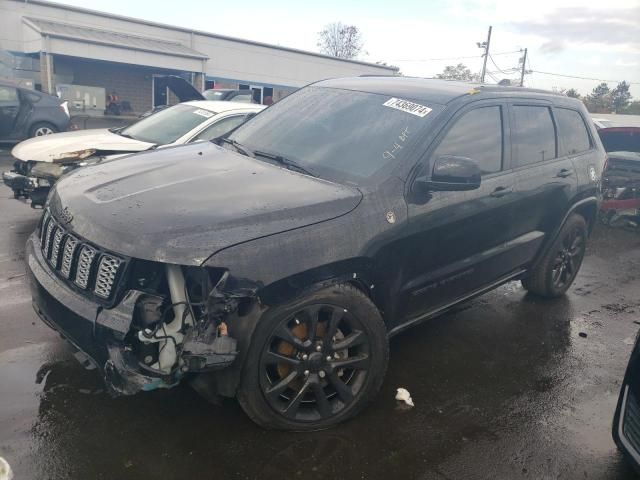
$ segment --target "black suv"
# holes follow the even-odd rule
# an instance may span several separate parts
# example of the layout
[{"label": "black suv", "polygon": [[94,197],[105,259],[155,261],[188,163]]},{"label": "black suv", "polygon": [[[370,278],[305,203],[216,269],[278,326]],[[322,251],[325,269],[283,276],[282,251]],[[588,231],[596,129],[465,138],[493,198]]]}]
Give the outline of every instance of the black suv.
[{"label": "black suv", "polygon": [[531,293],[548,297],[562,296],[574,280],[583,259],[588,233],[596,216],[600,176],[606,156],[592,122],[580,101],[543,91],[401,77],[364,77],[327,80],[305,87],[267,109],[225,137],[216,141],[159,150],[79,170],[55,184],[39,227],[27,243],[27,258],[35,308],[40,317],[79,349],[78,356],[101,371],[111,393],[120,394],[171,387],[186,379],[199,388],[238,398],[247,414],[262,426],[306,431],[325,428],[355,415],[377,394],[388,364],[388,337],[510,280],[519,279]]}]

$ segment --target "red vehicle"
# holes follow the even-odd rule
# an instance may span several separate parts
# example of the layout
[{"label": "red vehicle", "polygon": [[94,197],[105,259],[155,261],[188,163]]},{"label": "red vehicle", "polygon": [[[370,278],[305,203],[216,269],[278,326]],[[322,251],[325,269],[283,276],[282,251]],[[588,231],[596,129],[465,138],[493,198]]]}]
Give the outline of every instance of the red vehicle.
[{"label": "red vehicle", "polygon": [[602,222],[612,226],[621,225],[626,225],[631,221],[635,228],[640,212],[640,127],[612,127],[597,130],[608,155],[608,161],[603,174],[603,200],[600,208]]}]

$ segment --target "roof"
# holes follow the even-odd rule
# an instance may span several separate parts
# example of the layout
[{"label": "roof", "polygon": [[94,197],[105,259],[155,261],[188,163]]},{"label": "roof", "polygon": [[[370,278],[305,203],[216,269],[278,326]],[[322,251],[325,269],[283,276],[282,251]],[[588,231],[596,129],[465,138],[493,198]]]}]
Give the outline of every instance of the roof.
[{"label": "roof", "polygon": [[410,99],[426,101],[439,104],[445,104],[464,95],[471,94],[505,94],[509,95],[536,94],[536,96],[558,96],[558,94],[549,91],[516,87],[480,84],[480,83],[398,76],[363,76],[332,79],[318,82],[314,85],[332,88],[338,88],[356,91],[360,91]]},{"label": "roof", "polygon": [[[175,31],[205,36],[213,38],[236,42],[289,52],[308,55],[343,62],[385,69],[391,72],[396,72],[400,69],[398,67],[356,60],[340,58],[315,52],[308,51],[287,47],[222,35],[216,34],[209,32],[185,28],[121,15],[112,14],[91,9],[61,4],[60,3],[40,0],[29,0],[29,3],[39,5],[58,8],[64,10],[96,15],[106,18],[110,18],[133,22],[140,24],[169,29]],[[13,1],[24,2],[24,0],[15,0]]]},{"label": "roof", "polygon": [[236,110],[259,111],[267,107],[259,104],[253,104],[244,102],[222,101],[193,100],[195,101],[183,102],[183,104],[191,105],[196,107],[201,108],[217,113],[222,113],[227,111]]},{"label": "roof", "polygon": [[181,44],[152,38],[125,34],[119,32],[76,25],[31,17],[22,17],[24,22],[42,35],[111,46],[184,57],[202,59],[207,59],[207,56]]}]

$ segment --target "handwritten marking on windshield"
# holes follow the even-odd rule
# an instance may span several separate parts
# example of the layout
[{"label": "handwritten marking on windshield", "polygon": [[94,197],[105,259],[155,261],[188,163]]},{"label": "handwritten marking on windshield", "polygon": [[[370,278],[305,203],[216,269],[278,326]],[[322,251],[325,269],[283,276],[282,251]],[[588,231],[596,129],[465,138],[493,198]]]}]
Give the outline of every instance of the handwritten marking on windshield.
[{"label": "handwritten marking on windshield", "polygon": [[409,128],[405,127],[403,131],[399,134],[397,138],[398,140],[393,142],[392,147],[384,151],[382,155],[385,160],[392,159],[396,159],[396,153],[403,148],[402,143],[406,142],[409,136]]}]

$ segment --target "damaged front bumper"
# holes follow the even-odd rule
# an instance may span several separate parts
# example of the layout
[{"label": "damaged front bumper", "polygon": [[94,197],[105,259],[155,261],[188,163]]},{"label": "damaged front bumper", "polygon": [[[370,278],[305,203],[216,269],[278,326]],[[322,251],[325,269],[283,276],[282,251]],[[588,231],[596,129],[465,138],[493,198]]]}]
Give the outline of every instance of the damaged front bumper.
[{"label": "damaged front bumper", "polygon": [[[112,395],[130,395],[142,391],[148,391],[160,388],[170,388],[178,384],[184,375],[197,370],[184,363],[177,365],[169,371],[155,371],[141,363],[131,346],[131,342],[136,304],[146,293],[136,290],[128,290],[121,301],[112,308],[105,308],[67,287],[50,268],[40,249],[40,240],[34,233],[28,240],[26,249],[27,270],[35,311],[45,324],[57,331],[77,349],[81,352],[80,357],[101,372],[107,388]],[[229,366],[235,360],[235,352],[231,350],[219,356],[218,368]]]}]

